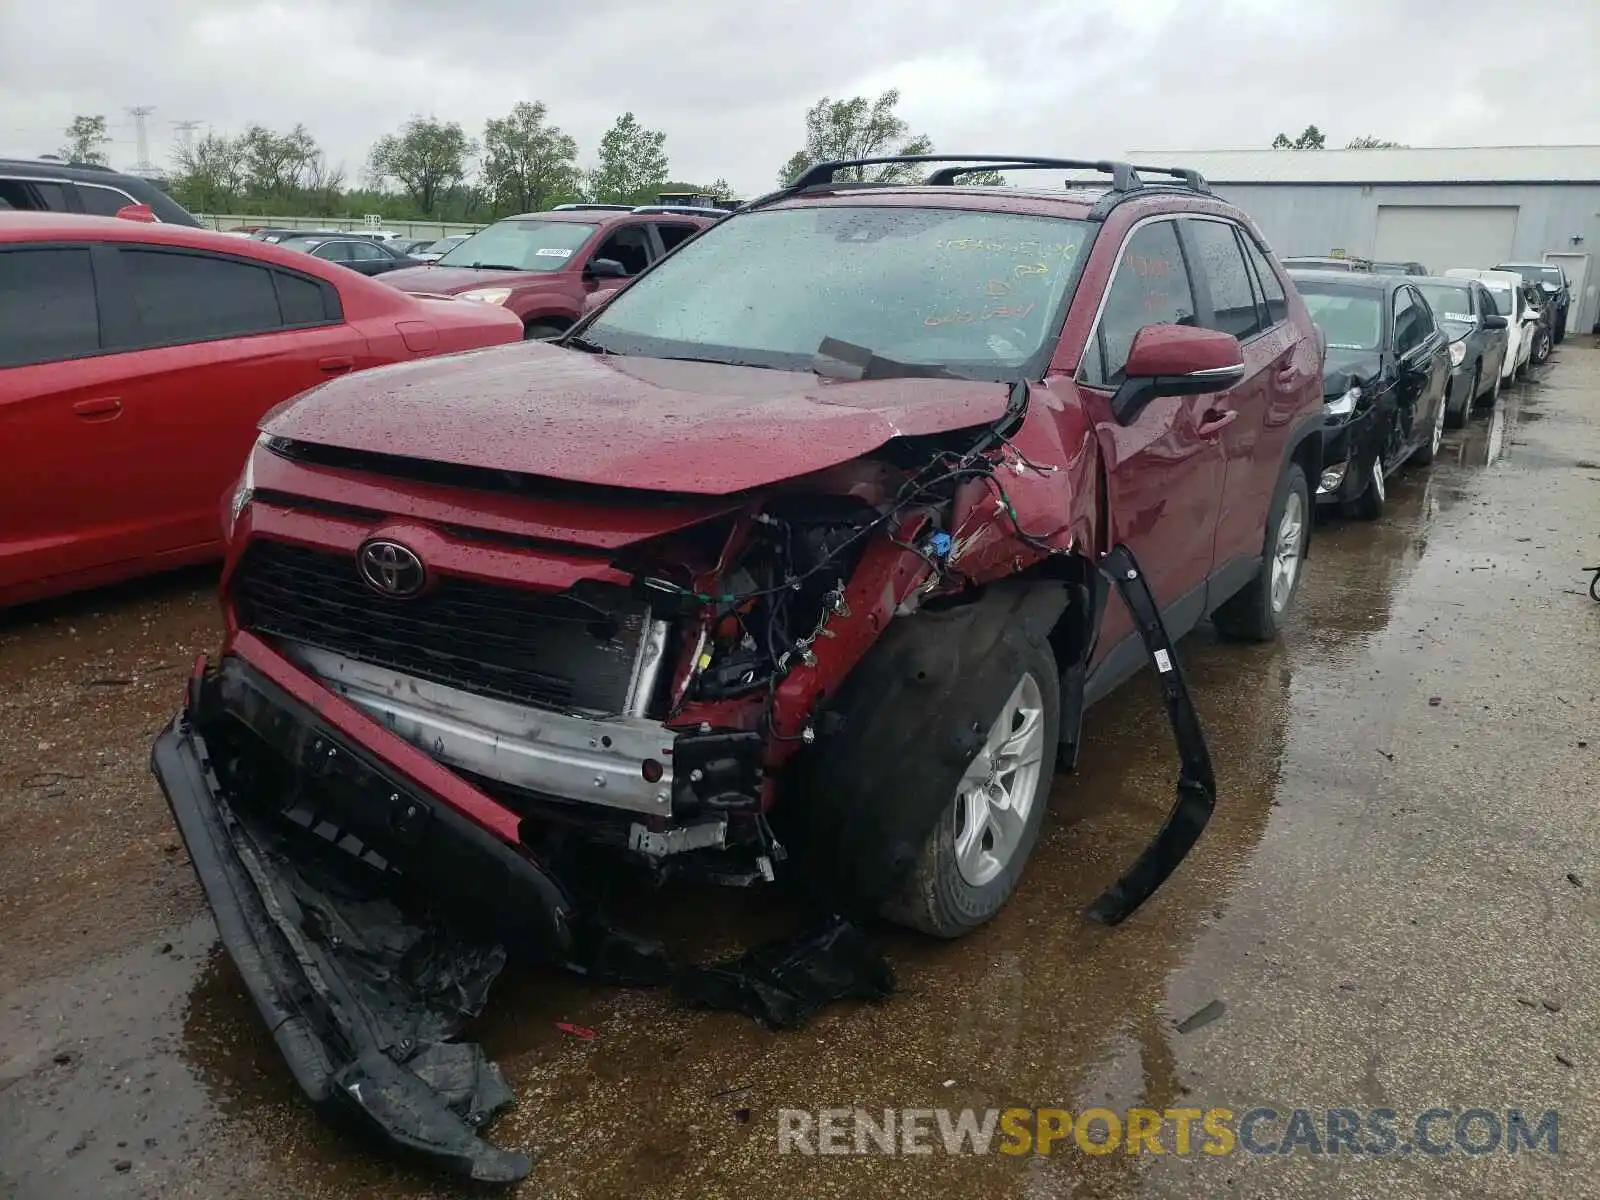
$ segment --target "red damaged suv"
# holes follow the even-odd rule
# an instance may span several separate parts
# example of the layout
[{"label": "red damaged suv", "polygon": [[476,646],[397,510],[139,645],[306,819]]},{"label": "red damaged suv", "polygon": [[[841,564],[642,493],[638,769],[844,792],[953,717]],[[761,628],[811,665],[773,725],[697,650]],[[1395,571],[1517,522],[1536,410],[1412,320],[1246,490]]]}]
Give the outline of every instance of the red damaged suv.
[{"label": "red damaged suv", "polygon": [[[1173,819],[1099,910],[1114,921],[1155,888],[1198,835],[1212,805],[1209,765],[1171,644],[1205,617],[1231,638],[1270,639],[1293,601],[1311,528],[1310,482],[1320,477],[1322,342],[1252,222],[1190,172],[1060,159],[930,159],[1074,172],[1064,191],[961,185],[972,165],[940,167],[922,185],[882,186],[839,179],[826,163],[687,240],[560,338],[333,380],[268,418],[229,509],[223,655],[192,678],[186,708],[156,743],[153,760],[230,947],[270,1020],[286,1011],[272,989],[260,866],[318,842],[565,957],[584,923],[592,881],[576,852],[620,855],[654,872],[746,885],[788,874],[833,911],[878,912],[941,937],[966,933],[993,916],[1012,892],[1037,837],[1055,768],[1074,765],[1084,709],[1150,661],[1159,675],[1185,765]],[[1110,186],[1076,182],[1085,169],[1110,175]]]}]

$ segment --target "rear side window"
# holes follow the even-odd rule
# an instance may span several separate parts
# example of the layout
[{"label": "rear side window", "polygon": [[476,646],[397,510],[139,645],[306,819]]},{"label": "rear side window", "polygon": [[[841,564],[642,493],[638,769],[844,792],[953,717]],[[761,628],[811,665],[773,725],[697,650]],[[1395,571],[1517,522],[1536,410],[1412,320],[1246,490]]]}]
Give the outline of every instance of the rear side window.
[{"label": "rear side window", "polygon": [[1212,306],[1211,327],[1243,339],[1251,337],[1266,326],[1256,306],[1256,296],[1248,267],[1231,224],[1212,220],[1190,220],[1185,224],[1197,251],[1197,269],[1208,282]]},{"label": "rear side window", "polygon": [[118,254],[133,304],[136,323],[134,343],[140,346],[155,346],[251,334],[279,328],[282,324],[271,272],[266,268],[227,259],[146,249],[122,249]]},{"label": "rear side window", "polygon": [[84,212],[91,215],[114,216],[124,207],[138,202],[121,192],[108,187],[79,183],[77,189]]},{"label": "rear side window", "polygon": [[664,251],[669,252],[697,231],[697,226],[686,224],[658,224],[657,229],[662,241]]},{"label": "rear side window", "polygon": [[0,251],[0,368],[67,359],[98,353],[101,343],[93,273],[88,248],[48,248]]},{"label": "rear side window", "polygon": [[59,183],[25,178],[0,178],[0,200],[15,210],[69,212],[64,186]]},{"label": "rear side window", "polygon": [[284,271],[273,271],[283,325],[298,326],[329,323],[343,318],[333,287]]},{"label": "rear side window", "polygon": [[1135,334],[1146,325],[1168,323],[1194,326],[1197,322],[1194,297],[1173,221],[1154,222],[1138,229],[1128,241],[1110,286],[1094,343],[1090,346],[1085,359],[1085,383],[1112,388],[1122,381],[1123,373]]},{"label": "rear side window", "polygon": [[1276,325],[1287,318],[1287,306],[1286,295],[1280,280],[1260,249],[1249,235],[1241,233],[1241,240],[1259,283],[1266,306],[1268,325]]}]

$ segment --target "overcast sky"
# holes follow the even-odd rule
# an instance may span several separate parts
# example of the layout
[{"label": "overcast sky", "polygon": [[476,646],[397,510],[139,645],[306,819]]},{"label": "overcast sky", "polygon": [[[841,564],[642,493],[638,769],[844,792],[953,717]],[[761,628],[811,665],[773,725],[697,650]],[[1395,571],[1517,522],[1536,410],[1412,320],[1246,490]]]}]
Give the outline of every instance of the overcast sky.
[{"label": "overcast sky", "polygon": [[131,166],[136,154],[129,105],[151,105],[151,158],[167,165],[178,120],[198,120],[232,134],[255,122],[282,129],[301,121],[353,178],[373,140],[417,113],[458,121],[473,135],[519,100],[542,99],[591,165],[598,136],[622,110],[666,132],[673,178],[703,183],[723,175],[745,196],[772,186],[777,168],[803,141],[803,112],[818,99],[901,89],[901,114],[943,150],[1098,157],[1140,149],[1265,147],[1276,132],[1318,123],[1334,146],[1366,133],[1417,145],[1600,143],[1600,0],[1460,0],[1444,6],[1421,0],[981,0],[808,0],[761,4],[746,0],[286,0],[0,0],[0,156],[55,151],[74,113],[108,115],[114,165]]}]

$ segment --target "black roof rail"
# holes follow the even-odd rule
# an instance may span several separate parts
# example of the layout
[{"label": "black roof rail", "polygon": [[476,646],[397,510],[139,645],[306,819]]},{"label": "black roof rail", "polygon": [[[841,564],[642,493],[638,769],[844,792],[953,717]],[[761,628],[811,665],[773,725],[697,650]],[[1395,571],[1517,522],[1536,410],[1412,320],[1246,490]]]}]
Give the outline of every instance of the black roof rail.
[{"label": "black roof rail", "polygon": [[1181,180],[1183,185],[1192,190],[1203,193],[1211,193],[1212,189],[1199,171],[1186,168],[1164,167],[1140,164],[1132,166],[1135,171],[1169,176]]},{"label": "black roof rail", "polygon": [[655,204],[632,207],[631,212],[635,214],[683,214],[720,217],[727,215],[732,210],[712,207],[670,204]]},{"label": "black roof rail", "polygon": [[572,202],[555,205],[550,211],[608,210],[613,211],[634,211],[633,205],[591,202]]},{"label": "black roof rail", "polygon": [[878,165],[921,163],[979,164],[964,168],[946,169],[932,174],[927,182],[931,184],[949,184],[956,175],[1000,168],[1011,170],[1040,169],[1091,170],[1112,175],[1113,190],[1128,191],[1141,186],[1138,176],[1129,164],[1110,160],[1082,160],[1017,156],[975,155],[937,155],[929,154],[868,157],[858,159],[829,161],[815,164],[793,180],[785,191],[795,191],[833,183],[838,171],[851,168]]}]

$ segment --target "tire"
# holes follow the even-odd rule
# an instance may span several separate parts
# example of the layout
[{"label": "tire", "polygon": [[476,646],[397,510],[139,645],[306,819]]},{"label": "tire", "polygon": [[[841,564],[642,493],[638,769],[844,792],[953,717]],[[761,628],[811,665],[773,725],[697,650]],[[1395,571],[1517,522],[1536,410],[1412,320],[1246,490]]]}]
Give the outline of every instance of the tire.
[{"label": "tire", "polygon": [[1536,332],[1530,357],[1530,366],[1543,366],[1549,359],[1552,345],[1550,332],[1541,326]]},{"label": "tire", "polygon": [[1438,401],[1427,441],[1412,454],[1410,461],[1420,466],[1431,466],[1441,448],[1448,407],[1445,396],[1441,396]]},{"label": "tire", "polygon": [[[1262,642],[1276,638],[1299,587],[1314,514],[1309,485],[1301,465],[1291,462],[1278,483],[1265,525],[1262,563],[1256,577],[1214,611],[1212,621],[1221,636],[1230,640]],[[1288,569],[1287,585],[1275,592],[1275,582],[1282,586],[1282,571]],[[1298,528],[1288,529],[1298,515]],[[1292,558],[1285,557],[1292,549]]]},{"label": "tire", "polygon": [[1565,307],[1557,311],[1556,316],[1557,320],[1551,336],[1554,344],[1559,345],[1564,341],[1566,330],[1568,311]]},{"label": "tire", "polygon": [[1381,518],[1386,506],[1386,485],[1381,456],[1376,454],[1362,468],[1367,478],[1366,485],[1360,495],[1342,505],[1345,515],[1359,520],[1374,521]]},{"label": "tire", "polygon": [[[1016,681],[997,710],[981,749],[957,784],[957,790],[923,844],[910,874],[881,910],[885,918],[939,938],[952,939],[973,931],[995,916],[1013,893],[1039,835],[1053,778],[1060,717],[1059,677],[1054,657],[1046,644],[1026,642],[1021,662],[1008,669]],[[991,751],[1024,739],[1034,760],[1007,773],[1003,764],[1022,758],[1002,754],[997,764]],[[984,852],[988,843],[1004,853]],[[1007,796],[1002,806],[989,797]],[[1023,712],[1032,714],[1018,723]]]},{"label": "tire", "polygon": [[564,326],[542,322],[534,322],[525,325],[523,340],[548,340],[559,336],[566,331]]},{"label": "tire", "polygon": [[1458,410],[1447,414],[1446,425],[1453,428],[1460,428],[1469,423],[1471,415],[1481,389],[1481,378],[1482,364],[1481,360],[1475,364],[1472,377]]},{"label": "tire", "polygon": [[1494,376],[1490,394],[1486,406],[1492,410],[1498,402],[1503,382],[1502,370],[1497,366]]}]

